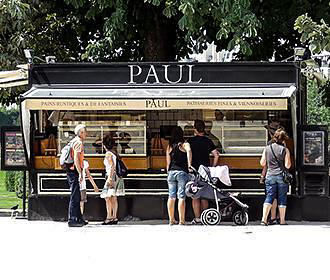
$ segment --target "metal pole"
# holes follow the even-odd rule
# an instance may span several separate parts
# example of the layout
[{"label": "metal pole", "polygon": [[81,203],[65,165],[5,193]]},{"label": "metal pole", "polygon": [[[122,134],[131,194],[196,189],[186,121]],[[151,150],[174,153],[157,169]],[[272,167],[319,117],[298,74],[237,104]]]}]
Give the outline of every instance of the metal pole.
[{"label": "metal pole", "polygon": [[23,174],[23,197],[22,195],[23,203],[23,217],[26,217],[26,172],[24,169]]}]

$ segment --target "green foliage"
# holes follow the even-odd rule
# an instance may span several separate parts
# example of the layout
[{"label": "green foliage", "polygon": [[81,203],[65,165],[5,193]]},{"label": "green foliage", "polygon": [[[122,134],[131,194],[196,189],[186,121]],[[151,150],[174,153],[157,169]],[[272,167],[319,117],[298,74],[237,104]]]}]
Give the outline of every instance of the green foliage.
[{"label": "green foliage", "polygon": [[309,14],[305,14],[298,17],[295,23],[294,28],[296,30],[301,34],[301,39],[300,37],[301,42],[309,45],[310,50],[314,53],[319,53],[324,50],[330,51],[330,26],[322,19],[320,20],[320,24],[318,24],[312,20],[313,19],[307,15]]},{"label": "green foliage", "polygon": [[19,119],[19,110],[16,108],[7,108],[0,106],[0,126],[9,126],[13,125],[15,126],[19,125],[20,120]]},{"label": "green foliage", "polygon": [[22,198],[23,190],[23,181],[24,183],[23,177],[24,175],[22,171],[7,171],[5,180],[6,190],[9,192],[16,192],[16,194],[18,198]]},{"label": "green foliage", "polygon": [[26,36],[25,32],[27,25],[28,20],[31,13],[31,8],[29,4],[25,1],[19,0],[2,0],[0,3],[0,69],[3,68],[8,70],[15,68],[17,64],[21,62],[20,59],[23,53],[23,49],[26,48]]},{"label": "green foliage", "polygon": [[[8,70],[15,69],[17,64],[26,64],[26,59],[23,52],[25,48],[33,48],[37,57],[34,62],[39,63],[49,55],[55,55],[58,61],[62,62],[77,61],[81,61],[81,55],[88,44],[102,27],[96,20],[89,20],[85,17],[86,11],[74,8],[65,4],[63,0],[54,1],[52,0],[2,0],[0,3],[0,70]],[[17,99],[20,94],[27,90],[25,86],[5,89],[0,89],[0,103],[8,105],[12,103],[17,103]]]},{"label": "green foliage", "polygon": [[[297,17],[303,14],[308,13],[314,20],[319,21],[323,18],[325,22],[330,22],[330,10],[329,1],[323,0],[282,0],[278,1],[270,0],[251,0],[251,7],[252,11],[260,21],[260,27],[258,30],[258,36],[249,38],[247,40],[253,53],[249,56],[238,54],[237,59],[240,60],[250,60],[257,61],[262,60],[266,61],[275,55],[275,60],[280,61],[292,56],[294,47],[302,45],[299,34],[293,27]],[[224,43],[221,47],[225,47]]]},{"label": "green foliage", "polygon": [[16,206],[14,205],[19,204],[19,208],[22,209],[22,199],[19,199],[16,194],[15,192],[8,192],[5,187],[6,187],[5,180],[6,182],[6,171],[0,171],[0,209],[8,209],[13,206]]},{"label": "green foliage", "polygon": [[322,101],[324,105],[330,108],[330,82],[329,78],[326,82],[319,86],[319,87],[318,91],[321,97]]},{"label": "green foliage", "polygon": [[321,124],[326,125],[330,124],[330,107],[325,106],[323,103],[322,99],[322,95],[319,94],[319,89],[316,82],[314,81],[309,80],[308,82],[307,91],[307,123],[310,124]]},{"label": "green foliage", "polygon": [[153,60],[170,61],[185,57],[192,52],[192,48],[199,52],[205,50],[208,44],[215,40],[216,44],[226,40],[226,47],[231,49],[238,45],[243,53],[248,55],[252,51],[246,39],[256,36],[259,22],[251,11],[249,0],[212,0],[208,1],[200,0],[183,0],[179,1],[169,0],[154,0],[134,1],[114,0],[110,1],[96,0],[92,2],[87,0],[65,0],[66,3],[71,4],[76,8],[86,7],[86,17],[96,20],[102,18],[103,27],[87,47],[83,55],[84,59],[90,59],[94,61],[109,61],[118,60],[122,61],[133,60],[138,61],[142,60],[147,61]]}]

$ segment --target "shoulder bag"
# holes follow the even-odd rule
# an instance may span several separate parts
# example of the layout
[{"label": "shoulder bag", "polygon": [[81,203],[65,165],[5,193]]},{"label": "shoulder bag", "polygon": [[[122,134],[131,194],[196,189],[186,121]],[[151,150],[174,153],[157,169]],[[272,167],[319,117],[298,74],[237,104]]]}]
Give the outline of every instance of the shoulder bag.
[{"label": "shoulder bag", "polygon": [[128,169],[122,160],[117,156],[116,157],[116,173],[118,177],[125,177],[127,175],[128,171]]},{"label": "shoulder bag", "polygon": [[275,158],[275,159],[279,165],[282,170],[283,181],[286,183],[291,185],[293,181],[293,175],[290,173],[289,172],[285,167],[284,165],[282,169],[282,167],[273,150],[272,145],[270,145],[271,150]]}]

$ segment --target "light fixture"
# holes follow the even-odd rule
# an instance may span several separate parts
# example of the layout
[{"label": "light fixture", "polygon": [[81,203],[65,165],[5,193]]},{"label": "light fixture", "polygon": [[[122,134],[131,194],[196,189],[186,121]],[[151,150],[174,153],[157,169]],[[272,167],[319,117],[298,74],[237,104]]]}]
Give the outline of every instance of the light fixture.
[{"label": "light fixture", "polygon": [[34,54],[34,50],[32,49],[24,49],[24,54],[27,59],[29,64],[32,64],[33,62]]},{"label": "light fixture", "polygon": [[46,56],[46,62],[47,64],[51,63],[55,63],[56,61],[56,57],[54,56]]},{"label": "light fixture", "polygon": [[301,47],[298,47],[294,48],[294,60],[297,61],[302,60],[303,55],[304,56],[306,49],[306,48]]},{"label": "light fixture", "polygon": [[46,56],[46,60],[43,59],[39,57],[34,55],[34,50],[32,49],[25,49],[24,52],[24,54],[28,61],[28,64],[33,64],[35,59],[37,59],[42,62],[45,63],[55,63],[56,61],[56,57],[54,56]]}]

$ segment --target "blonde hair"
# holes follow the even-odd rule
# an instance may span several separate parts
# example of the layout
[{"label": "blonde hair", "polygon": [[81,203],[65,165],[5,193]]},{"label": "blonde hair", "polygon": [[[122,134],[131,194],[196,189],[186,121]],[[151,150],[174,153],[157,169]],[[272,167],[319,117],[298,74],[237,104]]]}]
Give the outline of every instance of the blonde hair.
[{"label": "blonde hair", "polygon": [[284,143],[282,142],[288,139],[288,135],[287,134],[283,128],[278,128],[275,132],[272,138],[272,142],[278,143],[279,144]]}]

